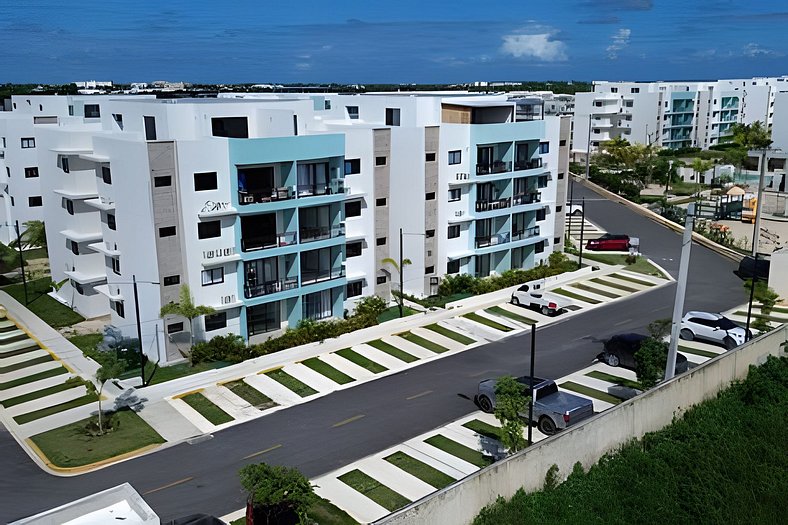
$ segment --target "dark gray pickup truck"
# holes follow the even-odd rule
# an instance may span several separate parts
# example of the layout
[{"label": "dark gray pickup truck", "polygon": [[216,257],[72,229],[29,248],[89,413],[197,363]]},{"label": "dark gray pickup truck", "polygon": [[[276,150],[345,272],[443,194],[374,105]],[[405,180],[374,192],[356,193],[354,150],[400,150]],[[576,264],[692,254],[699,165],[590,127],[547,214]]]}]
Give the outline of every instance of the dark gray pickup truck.
[{"label": "dark gray pickup truck", "polygon": [[[551,435],[560,430],[575,424],[593,415],[594,413],[592,401],[587,398],[559,391],[555,381],[534,377],[532,392],[534,401],[533,420],[541,432],[546,435]],[[485,412],[492,413],[495,408],[495,379],[488,379],[480,382],[475,400],[476,404]],[[528,376],[516,378],[528,394],[530,380]],[[526,412],[520,415],[528,418],[527,407]]]}]

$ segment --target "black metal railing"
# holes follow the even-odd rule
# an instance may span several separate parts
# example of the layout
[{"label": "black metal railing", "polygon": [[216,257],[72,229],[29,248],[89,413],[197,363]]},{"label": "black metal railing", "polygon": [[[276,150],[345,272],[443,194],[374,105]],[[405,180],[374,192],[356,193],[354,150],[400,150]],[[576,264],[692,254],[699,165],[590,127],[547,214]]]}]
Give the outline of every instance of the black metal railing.
[{"label": "black metal railing", "polygon": [[299,285],[297,278],[286,278],[282,279],[270,280],[259,283],[247,280],[244,287],[244,293],[246,298],[250,298],[262,296],[297,288]]},{"label": "black metal railing", "polygon": [[238,195],[238,200],[240,205],[246,205],[258,203],[263,203],[276,201],[287,200],[294,198],[293,192],[291,187],[279,187],[277,188],[265,188],[245,190],[239,190]]},{"label": "black metal railing", "polygon": [[297,240],[297,235],[295,231],[290,232],[265,234],[255,237],[241,238],[242,251],[246,252],[285,246],[296,244]]},{"label": "black metal railing", "polygon": [[476,166],[476,171],[477,175],[483,175],[492,174],[503,173],[511,171],[511,167],[512,165],[511,161],[505,161],[499,160],[488,163],[478,163]]},{"label": "black metal railing", "polygon": [[514,166],[515,171],[523,170],[536,169],[540,168],[544,165],[541,158],[535,158],[537,159],[521,160],[515,161]]},{"label": "black metal railing", "polygon": [[302,270],[301,275],[301,284],[305,285],[313,283],[341,278],[345,276],[345,271],[342,267],[337,269],[327,270]]},{"label": "black metal railing", "polygon": [[345,226],[336,226],[334,227],[304,227],[299,230],[299,236],[302,243],[333,238],[339,237],[345,234]]},{"label": "black metal railing", "polygon": [[326,183],[314,184],[301,184],[297,185],[297,194],[299,198],[303,197],[329,195],[342,194],[345,192],[344,181],[340,179],[333,180]]},{"label": "black metal railing", "polygon": [[535,237],[540,235],[540,226],[536,226],[513,232],[512,235],[512,241],[516,241],[530,238]]},{"label": "black metal railing", "polygon": [[496,234],[484,236],[477,236],[475,239],[475,248],[481,248],[503,244],[510,242],[510,236],[508,232],[503,234]]},{"label": "black metal railing", "polygon": [[541,202],[541,192],[530,192],[530,193],[515,195],[513,198],[513,206],[532,204]]},{"label": "black metal railing", "polygon": [[511,198],[507,197],[502,199],[492,200],[476,201],[475,206],[475,212],[481,212],[509,208],[511,205]]}]

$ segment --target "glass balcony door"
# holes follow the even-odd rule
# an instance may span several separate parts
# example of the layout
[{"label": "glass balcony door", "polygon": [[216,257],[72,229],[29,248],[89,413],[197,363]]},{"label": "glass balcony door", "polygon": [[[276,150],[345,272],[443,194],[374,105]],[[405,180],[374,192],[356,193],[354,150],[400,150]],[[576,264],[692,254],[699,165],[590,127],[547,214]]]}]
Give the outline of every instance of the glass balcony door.
[{"label": "glass balcony door", "polygon": [[298,164],[297,169],[298,196],[320,195],[325,194],[327,190],[329,179],[329,164],[325,162],[321,163]]}]

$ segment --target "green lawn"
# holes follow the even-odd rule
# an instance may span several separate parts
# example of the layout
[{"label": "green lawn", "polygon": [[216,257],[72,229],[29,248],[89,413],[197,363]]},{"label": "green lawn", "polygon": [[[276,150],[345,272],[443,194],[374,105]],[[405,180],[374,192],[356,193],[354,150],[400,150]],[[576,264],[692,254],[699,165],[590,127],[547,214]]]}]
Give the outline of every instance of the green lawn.
[{"label": "green lawn", "polygon": [[454,340],[462,344],[467,345],[477,342],[473,339],[437,324],[438,323],[434,323],[423,327],[446,337]]},{"label": "green lawn", "polygon": [[227,383],[224,383],[223,386],[229,389],[231,392],[240,397],[259,410],[264,410],[278,405],[267,396],[242,380],[238,380]]},{"label": "green lawn", "polygon": [[46,408],[14,417],[14,420],[21,425],[50,415],[98,401],[97,395],[91,393],[70,401],[51,406]]},{"label": "green lawn", "polygon": [[622,400],[604,392],[571,381],[567,381],[558,385],[559,387],[579,393],[603,401],[616,405],[620,403]]},{"label": "green lawn", "polygon": [[634,381],[618,376],[599,371],[592,371],[585,374],[586,376],[605,381],[626,387],[635,389],[642,390],[642,388],[638,382]]},{"label": "green lawn", "polygon": [[74,383],[63,383],[32,392],[31,392],[12,398],[10,398],[0,402],[3,407],[7,408],[43,397],[74,388],[81,385]]},{"label": "green lawn", "polygon": [[396,452],[384,458],[385,460],[417,478],[434,487],[440,489],[453,483],[455,479],[439,470],[402,452]]},{"label": "green lawn", "polygon": [[485,309],[485,311],[494,315],[499,315],[525,324],[532,325],[536,324],[535,320],[525,317],[513,312],[499,306],[495,306]]},{"label": "green lawn", "polygon": [[427,349],[436,353],[442,353],[449,350],[445,347],[413,333],[409,331],[402,333],[396,335],[406,340],[419,345]]},{"label": "green lawn", "polygon": [[411,501],[368,475],[357,469],[338,477],[338,479],[388,510],[392,512],[409,504]]},{"label": "green lawn", "polygon": [[[216,361],[214,362],[203,362],[193,365],[186,363],[164,367],[157,367],[150,384],[157,384],[209,370],[221,368],[228,366],[233,363],[222,361]],[[139,368],[135,368],[127,371],[120,377],[123,378],[137,377],[141,374]],[[150,377],[154,365],[150,362],[146,364],[146,377]]]},{"label": "green lawn", "polygon": [[686,353],[700,356],[710,358],[716,357],[721,354],[713,352],[679,345],[677,350],[682,353]]},{"label": "green lawn", "polygon": [[164,443],[164,439],[133,411],[126,410],[115,413],[114,417],[119,419],[116,429],[102,436],[92,437],[86,434],[85,428],[89,420],[87,419],[33,436],[32,440],[54,465],[60,467],[78,467],[110,458],[154,444]]},{"label": "green lawn", "polygon": [[492,425],[477,419],[464,423],[463,426],[475,432],[480,435],[500,441],[502,432],[501,428]]},{"label": "green lawn", "polygon": [[313,357],[302,362],[304,365],[339,384],[346,384],[354,381],[354,378],[338,370],[332,366],[316,357]]},{"label": "green lawn", "polygon": [[638,289],[623,285],[622,284],[606,280],[602,278],[593,278],[589,281],[599,284],[621,290],[630,293],[635,293],[639,291]]},{"label": "green lawn", "polygon": [[463,314],[462,317],[466,318],[479,323],[500,331],[507,332],[514,330],[510,327],[489,319],[478,314],[474,312],[470,312],[472,313]]},{"label": "green lawn", "polygon": [[580,290],[585,291],[613,299],[621,298],[621,295],[617,294],[604,290],[581,283],[570,283],[569,286],[576,288]]},{"label": "green lawn", "polygon": [[53,358],[50,354],[46,354],[48,355],[41,356],[21,362],[6,366],[7,367],[0,367],[0,373],[6,373],[18,370],[32,366],[38,364],[49,362],[53,360]]},{"label": "green lawn", "polygon": [[281,369],[277,369],[266,373],[267,376],[275,380],[301,397],[307,397],[318,393],[318,391],[310,387]]},{"label": "green lawn", "polygon": [[232,417],[202,394],[198,392],[181,397],[181,399],[193,408],[212,424],[218,425],[233,421],[234,418]]},{"label": "green lawn", "polygon": [[27,250],[23,250],[23,259],[26,261],[30,260],[43,259],[47,259],[48,257],[47,249],[42,247],[43,248],[36,248]]},{"label": "green lawn", "polygon": [[553,292],[570,298],[588,303],[593,305],[601,303],[602,301],[595,299],[583,296],[570,291],[560,288],[552,290]]},{"label": "green lawn", "polygon": [[99,333],[90,333],[88,334],[75,335],[68,337],[69,342],[76,346],[87,355],[96,351],[97,345],[103,341],[103,334]]},{"label": "green lawn", "polygon": [[617,273],[613,273],[611,276],[619,279],[631,282],[635,284],[644,285],[642,286],[652,287],[656,284],[648,281],[647,281],[634,278],[627,275]]},{"label": "green lawn", "polygon": [[389,369],[363,356],[350,348],[346,348],[334,352],[338,355],[375,374],[383,372]]},{"label": "green lawn", "polygon": [[[399,318],[399,306],[394,306],[385,310],[379,315],[377,319],[378,323],[382,323],[388,321]],[[403,309],[403,318],[408,316],[420,313],[419,311],[410,308],[406,306]]]},{"label": "green lawn", "polygon": [[442,435],[438,434],[425,440],[425,442],[433,446],[480,468],[484,468],[493,462],[492,458],[484,456],[481,452],[477,451],[450,439]]},{"label": "green lawn", "polygon": [[53,368],[39,373],[3,383],[0,383],[0,390],[5,390],[51,377],[58,375],[67,373],[68,371],[66,368],[61,366],[62,367]]},{"label": "green lawn", "polygon": [[379,339],[365,343],[396,358],[407,363],[416,361],[419,358],[401,350],[394,346]]},{"label": "green lawn", "polygon": [[[70,326],[84,320],[84,318],[66,306],[47,295],[51,290],[51,279],[48,277],[28,282],[28,301],[27,308],[48,324],[54,328]],[[25,301],[24,289],[22,284],[7,285],[3,290],[24,305]]]},{"label": "green lawn", "polygon": [[636,262],[632,264],[626,264],[627,255],[621,254],[608,254],[590,253],[583,251],[583,258],[589,260],[611,265],[623,265],[629,271],[665,278],[663,274],[644,257],[638,255]]}]

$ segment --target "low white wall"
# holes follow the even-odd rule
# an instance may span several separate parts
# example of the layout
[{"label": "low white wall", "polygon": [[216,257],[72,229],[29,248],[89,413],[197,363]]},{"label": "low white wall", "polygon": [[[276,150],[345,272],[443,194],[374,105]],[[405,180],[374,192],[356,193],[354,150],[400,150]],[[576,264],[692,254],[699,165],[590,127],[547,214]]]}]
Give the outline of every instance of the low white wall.
[{"label": "low white wall", "polygon": [[546,472],[554,464],[559,467],[559,475],[565,478],[571,471],[574,464],[579,461],[586,470],[598,461],[602,455],[616,449],[625,442],[669,425],[674,417],[680,416],[690,407],[714,396],[733,382],[746,376],[749,366],[762,364],[768,355],[785,355],[781,345],[788,339],[788,327],[783,326],[739,348],[707,362],[688,373],[675,378],[640,396],[623,403],[557,435],[542,441],[525,450],[465,478],[460,482],[428,496],[376,522],[380,524],[440,523],[463,524],[470,523],[483,507],[494,502],[499,495],[509,499],[520,488],[530,492],[542,489]]}]

